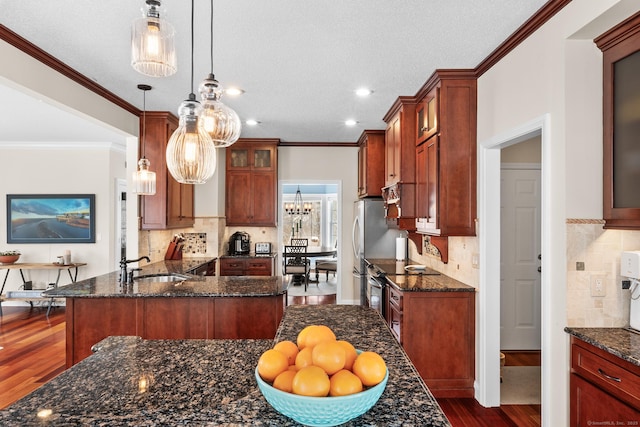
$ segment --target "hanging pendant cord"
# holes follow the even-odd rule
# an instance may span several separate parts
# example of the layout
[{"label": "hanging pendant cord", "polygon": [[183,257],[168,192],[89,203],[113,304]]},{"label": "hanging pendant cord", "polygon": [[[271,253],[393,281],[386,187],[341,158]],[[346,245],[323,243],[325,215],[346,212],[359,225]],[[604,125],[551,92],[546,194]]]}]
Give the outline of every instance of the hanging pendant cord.
[{"label": "hanging pendant cord", "polygon": [[143,89],[143,154],[142,158],[146,158],[146,90]]},{"label": "hanging pendant cord", "polygon": [[210,5],[210,42],[211,50],[210,54],[211,74],[213,74],[213,51],[214,47],[213,40],[213,5],[214,1],[212,0],[211,0]]}]

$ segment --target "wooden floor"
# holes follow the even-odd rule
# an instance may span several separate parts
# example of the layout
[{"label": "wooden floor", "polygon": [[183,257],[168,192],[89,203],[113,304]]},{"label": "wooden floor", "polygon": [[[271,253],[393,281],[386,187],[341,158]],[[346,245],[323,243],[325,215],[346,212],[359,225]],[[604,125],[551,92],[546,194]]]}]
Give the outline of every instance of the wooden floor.
[{"label": "wooden floor", "polygon": [[[63,371],[65,364],[65,325],[64,308],[56,308],[47,319],[44,308],[14,307],[4,306],[3,310],[4,314],[0,321],[0,390],[0,409],[4,408],[37,388]],[[541,405],[505,405],[498,408],[484,408],[473,399],[437,399],[453,427],[536,427],[541,425]],[[540,352],[505,352],[507,366],[527,366],[540,364]],[[289,297],[289,304],[336,304],[336,299],[334,295],[317,297]]]}]

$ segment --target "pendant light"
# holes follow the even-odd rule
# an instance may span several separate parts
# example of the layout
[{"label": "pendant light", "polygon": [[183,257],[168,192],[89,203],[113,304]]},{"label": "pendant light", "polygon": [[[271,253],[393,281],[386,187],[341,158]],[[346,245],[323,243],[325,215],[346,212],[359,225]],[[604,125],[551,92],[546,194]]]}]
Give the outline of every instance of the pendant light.
[{"label": "pendant light", "polygon": [[186,100],[182,102],[178,110],[179,118],[179,126],[170,137],[166,151],[167,168],[176,181],[186,184],[203,184],[214,175],[216,164],[216,151],[215,146],[209,135],[205,130],[200,115],[202,111],[202,106],[196,99],[193,90],[194,44],[194,0],[191,0],[191,92]]},{"label": "pendant light", "polygon": [[241,122],[237,114],[234,110],[223,104],[220,100],[223,93],[223,89],[215,78],[213,71],[213,0],[211,0],[210,13],[210,48],[211,46],[210,58],[211,70],[209,74],[199,85],[199,90],[202,101],[203,112],[201,117],[204,122],[204,126],[217,148],[228,147],[238,140],[241,132]]},{"label": "pendant light", "polygon": [[134,69],[141,74],[153,77],[164,77],[174,75],[177,69],[177,61],[175,51],[175,32],[173,26],[165,20],[160,18],[159,9],[161,4],[159,0],[146,0],[147,10],[146,16],[136,20],[133,23],[131,37],[131,64]]},{"label": "pendant light", "polygon": [[141,136],[142,142],[142,156],[138,163],[138,170],[133,175],[134,193],[141,195],[154,195],[156,191],[156,173],[149,170],[150,162],[146,157],[146,91],[153,89],[150,85],[140,84],[136,87],[143,91],[143,109],[142,132]]}]

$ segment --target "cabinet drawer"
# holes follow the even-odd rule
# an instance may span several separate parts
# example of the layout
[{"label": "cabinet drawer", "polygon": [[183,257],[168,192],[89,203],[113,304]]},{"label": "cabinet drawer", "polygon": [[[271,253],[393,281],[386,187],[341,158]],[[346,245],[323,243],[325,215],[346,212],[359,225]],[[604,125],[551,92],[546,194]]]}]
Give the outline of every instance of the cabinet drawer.
[{"label": "cabinet drawer", "polygon": [[640,368],[633,365],[602,350],[578,340],[572,338],[572,371],[623,401],[635,407],[640,407]]},{"label": "cabinet drawer", "polygon": [[390,304],[397,308],[398,311],[402,311],[403,307],[403,299],[402,292],[401,292],[391,286],[389,288],[389,298]]},{"label": "cabinet drawer", "polygon": [[402,311],[398,310],[395,306],[391,305],[389,315],[389,326],[393,334],[396,338],[401,345],[402,343],[402,318],[403,316]]}]

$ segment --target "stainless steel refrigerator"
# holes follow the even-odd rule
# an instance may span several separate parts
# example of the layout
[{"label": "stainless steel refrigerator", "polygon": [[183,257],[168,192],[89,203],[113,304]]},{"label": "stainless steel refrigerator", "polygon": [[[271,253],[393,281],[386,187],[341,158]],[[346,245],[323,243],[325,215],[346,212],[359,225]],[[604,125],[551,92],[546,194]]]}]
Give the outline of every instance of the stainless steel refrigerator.
[{"label": "stainless steel refrigerator", "polygon": [[354,289],[360,289],[360,305],[366,305],[367,269],[364,259],[395,259],[396,238],[404,236],[402,230],[389,229],[384,218],[384,205],[382,199],[362,199],[355,202],[354,207],[354,219],[352,229],[352,245],[354,253],[354,265],[353,269],[354,283]]}]

